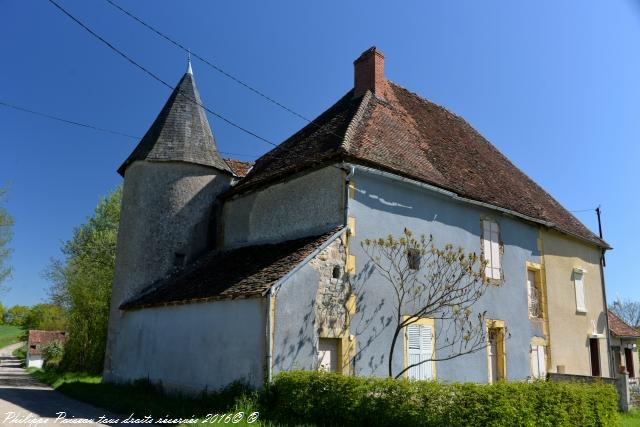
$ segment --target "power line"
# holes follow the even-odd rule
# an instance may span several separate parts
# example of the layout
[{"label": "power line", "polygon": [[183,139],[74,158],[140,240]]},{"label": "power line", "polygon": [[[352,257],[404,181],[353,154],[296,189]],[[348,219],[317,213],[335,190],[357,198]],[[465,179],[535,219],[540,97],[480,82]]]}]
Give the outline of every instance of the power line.
[{"label": "power line", "polygon": [[597,209],[595,208],[590,208],[590,209],[572,210],[568,212],[574,213],[578,213],[594,211]]},{"label": "power line", "polygon": [[[80,122],[59,117],[46,113],[22,107],[2,101],[0,101],[0,105],[20,111],[64,123],[69,125],[73,125],[111,134],[129,138],[139,140],[141,137],[136,136],[125,133]],[[259,157],[259,155],[253,155],[230,152],[223,151],[219,151],[220,153],[228,155],[252,157]]]},{"label": "power line", "polygon": [[[47,0],[62,12],[88,32],[99,40],[112,50],[132,64],[154,79],[174,91],[175,88],[148,69],[137,62],[91,29],[81,21],[65,9],[54,0]],[[269,144],[275,147],[279,147],[279,145],[274,143],[267,139],[251,131],[246,129],[207,107],[201,103],[187,95],[182,91],[178,92],[182,94],[190,101],[201,107],[213,115],[219,118],[232,126],[237,128],[248,134]],[[318,128],[324,127],[300,115],[297,115]],[[288,158],[277,156],[270,156],[270,160],[280,159],[291,160]],[[340,139],[343,137],[334,132],[327,132]],[[334,165],[330,165],[339,169]]]},{"label": "power line", "polygon": [[197,53],[192,51],[179,42],[173,39],[135,15],[120,6],[112,0],[104,0],[108,3],[126,15],[185,52],[198,59],[223,75],[270,102],[274,104],[295,116],[304,120],[312,124],[312,120],[300,114],[269,96],[229,73],[217,65],[211,62]]},{"label": "power line", "polygon": [[[95,32],[65,9],[54,0],[47,0],[85,30],[119,55],[154,79],[172,90],[176,89],[164,80],[148,69],[117,48],[112,44]],[[278,145],[265,138],[239,125],[220,114],[210,109],[201,103],[180,91],[188,100],[198,105],[210,113],[232,126],[242,131],[275,147]]]},{"label": "power line", "polygon": [[112,134],[134,139],[139,139],[139,137],[135,136],[125,133],[117,131],[99,127],[92,125],[71,120],[66,119],[51,115],[46,113],[40,112],[4,102],[0,100],[0,105],[20,111],[43,117],[54,120],[62,122],[68,124],[79,126],[91,129],[98,131]]}]

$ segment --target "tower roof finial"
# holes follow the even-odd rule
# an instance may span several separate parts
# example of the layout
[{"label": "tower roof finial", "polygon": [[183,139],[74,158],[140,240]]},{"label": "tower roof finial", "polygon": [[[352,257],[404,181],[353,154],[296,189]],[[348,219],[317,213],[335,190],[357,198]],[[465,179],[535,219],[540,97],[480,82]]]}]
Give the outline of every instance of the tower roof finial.
[{"label": "tower roof finial", "polygon": [[191,57],[190,48],[188,51],[188,63],[187,74],[193,75],[193,72],[191,62]]}]

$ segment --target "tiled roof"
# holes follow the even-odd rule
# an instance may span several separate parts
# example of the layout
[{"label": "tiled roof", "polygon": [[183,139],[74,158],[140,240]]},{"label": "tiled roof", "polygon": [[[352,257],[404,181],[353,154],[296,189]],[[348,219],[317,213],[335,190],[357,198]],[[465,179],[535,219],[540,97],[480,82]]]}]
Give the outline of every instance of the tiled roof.
[{"label": "tiled roof", "polygon": [[60,341],[64,342],[66,338],[66,332],[62,331],[51,331],[33,330],[29,330],[28,335],[28,353],[31,355],[41,355],[41,346],[49,343],[53,341]]},{"label": "tiled roof", "polygon": [[460,196],[500,207],[552,224],[554,228],[606,248],[607,244],[595,235],[537,184],[520,170],[463,119],[387,80],[388,87],[383,100],[369,92],[354,100],[351,91],[314,121],[256,161],[252,169],[225,197],[253,189],[297,172],[331,162],[344,160],[371,166],[453,191]]},{"label": "tiled roof", "polygon": [[233,173],[238,177],[242,177],[246,176],[246,175],[253,165],[253,162],[245,162],[235,159],[225,158],[224,160],[227,164]]},{"label": "tiled roof", "polygon": [[165,161],[179,161],[211,166],[230,173],[229,166],[223,161],[218,152],[215,141],[204,110],[201,106],[202,102],[192,74],[186,73],[179,82],[154,122],[131,154],[118,170],[119,174],[123,176],[127,167],[136,160]]},{"label": "tiled roof", "polygon": [[131,309],[170,304],[201,301],[253,297],[263,295],[278,281],[340,230],[333,230],[325,234],[277,243],[248,246],[222,252],[212,252],[201,257],[196,262],[155,285],[152,290],[122,305],[120,309]]},{"label": "tiled roof", "polygon": [[640,332],[632,327],[630,326],[617,316],[611,311],[609,309],[608,314],[608,318],[609,328],[614,336],[621,337],[640,338]]}]

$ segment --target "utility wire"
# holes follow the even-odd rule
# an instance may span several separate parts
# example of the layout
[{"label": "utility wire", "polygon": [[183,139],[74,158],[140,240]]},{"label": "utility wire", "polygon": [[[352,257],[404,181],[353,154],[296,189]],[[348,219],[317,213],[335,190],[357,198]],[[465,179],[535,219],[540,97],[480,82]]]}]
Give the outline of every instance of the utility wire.
[{"label": "utility wire", "polygon": [[[62,12],[88,32],[99,40],[116,53],[157,81],[174,91],[175,88],[148,69],[141,65],[129,56],[92,30],[86,25],[70,13],[54,0],[47,0]],[[179,91],[190,101],[201,107],[213,115],[219,118],[232,126],[237,128],[248,134],[273,146],[278,148],[278,145],[263,137],[251,131],[246,129],[205,106],[201,103],[187,95],[183,91]],[[290,160],[290,158],[275,156],[269,156],[269,160],[283,159]],[[322,126],[301,116],[300,116],[316,127],[321,128]],[[331,131],[329,133],[340,139],[343,137]],[[342,169],[334,165],[330,166],[340,169]]]},{"label": "utility wire", "polygon": [[[171,85],[151,71],[136,61],[99,35],[65,9],[54,0],[47,0],[53,5],[93,36],[119,55],[154,79],[174,91],[175,87]],[[210,109],[201,103],[180,91],[180,92],[192,102],[198,105],[210,113],[232,126],[242,131],[275,147],[278,145],[269,140],[239,125],[220,114]]]},{"label": "utility wire", "polygon": [[[0,101],[0,105],[20,111],[71,125],[82,127],[98,131],[120,136],[138,140],[141,139],[140,137],[121,132],[84,123],[59,117],[46,113],[37,111]],[[220,153],[228,155],[252,157],[259,157],[259,155],[253,155],[229,152],[219,151]]]},{"label": "utility wire", "polygon": [[0,101],[0,105],[20,111],[28,113],[50,119],[62,122],[68,124],[79,126],[91,129],[98,131],[112,134],[134,139],[139,139],[139,137],[128,134],[121,132],[99,127],[92,125],[79,122],[62,118],[45,113],[36,111],[15,105]]},{"label": "utility wire", "polygon": [[295,116],[312,124],[312,120],[300,114],[269,96],[229,73],[217,65],[211,62],[197,53],[192,51],[179,42],[173,39],[151,25],[147,23],[137,16],[123,8],[113,1],[111,0],[104,0],[108,3],[123,13],[139,23],[167,41],[198,59],[223,75],[268,101],[274,104]]},{"label": "utility wire", "polygon": [[594,211],[597,209],[595,208],[592,208],[588,209],[574,210],[568,211],[572,213],[576,213],[587,212]]}]

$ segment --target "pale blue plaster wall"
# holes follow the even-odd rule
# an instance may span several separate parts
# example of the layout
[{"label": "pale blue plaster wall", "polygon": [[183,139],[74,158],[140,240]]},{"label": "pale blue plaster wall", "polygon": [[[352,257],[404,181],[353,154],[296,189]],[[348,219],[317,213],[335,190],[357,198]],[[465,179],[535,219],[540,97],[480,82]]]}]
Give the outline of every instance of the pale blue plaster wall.
[{"label": "pale blue plaster wall", "polygon": [[[529,320],[526,284],[526,261],[540,263],[540,254],[537,248],[538,231],[535,226],[497,212],[461,202],[427,189],[393,180],[358,169],[353,178],[357,187],[356,198],[349,201],[349,215],[356,218],[356,234],[351,243],[351,252],[356,256],[358,273],[354,279],[354,287],[358,292],[358,312],[352,322],[351,333],[358,337],[358,355],[354,364],[358,375],[386,376],[387,372],[387,355],[394,329],[389,324],[394,303],[392,287],[375,272],[366,267],[367,257],[359,244],[363,239],[383,237],[389,234],[399,236],[406,226],[416,234],[433,235],[437,246],[441,247],[448,243],[464,247],[466,251],[481,252],[481,216],[491,216],[499,223],[504,249],[502,260],[504,282],[501,287],[490,289],[476,305],[475,312],[487,310],[486,317],[505,321],[510,337],[506,340],[507,376],[508,380],[520,380],[530,375],[529,343],[533,336],[543,336],[541,323]],[[437,375],[439,380],[486,382],[488,377],[487,354],[484,349],[476,353],[437,363]],[[399,344],[394,353],[394,371],[402,370],[403,358],[403,345]]]}]

